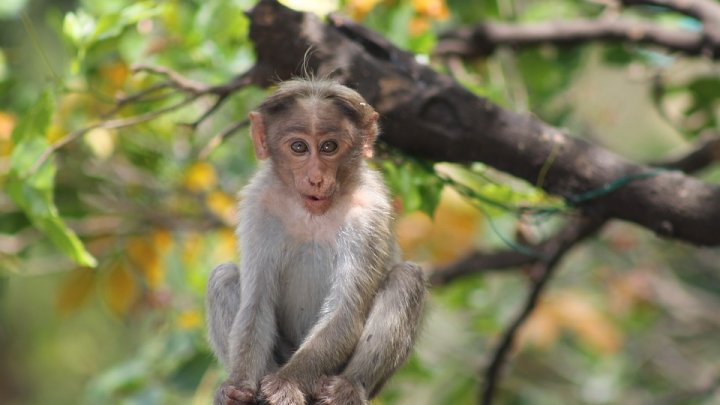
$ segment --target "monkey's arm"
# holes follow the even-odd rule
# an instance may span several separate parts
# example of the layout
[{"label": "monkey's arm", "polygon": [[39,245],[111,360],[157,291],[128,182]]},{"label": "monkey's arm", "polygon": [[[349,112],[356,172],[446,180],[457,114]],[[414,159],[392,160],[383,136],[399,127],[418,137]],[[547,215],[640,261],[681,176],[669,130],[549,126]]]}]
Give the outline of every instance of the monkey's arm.
[{"label": "monkey's arm", "polygon": [[273,281],[274,265],[261,253],[265,250],[246,244],[243,248],[241,263],[241,303],[232,325],[228,342],[230,359],[229,370],[229,381],[257,391],[259,381],[266,372],[272,358],[272,352],[277,331],[274,306],[277,288]]},{"label": "monkey's arm", "polygon": [[323,314],[306,339],[287,363],[278,373],[278,377],[297,382],[303,391],[307,392],[312,389],[316,379],[323,375],[336,374],[352,355],[362,332],[369,309],[381,283],[386,274],[385,263],[389,254],[389,228],[380,224],[375,228],[356,230],[346,233],[338,249],[337,273],[332,290],[324,305]]}]

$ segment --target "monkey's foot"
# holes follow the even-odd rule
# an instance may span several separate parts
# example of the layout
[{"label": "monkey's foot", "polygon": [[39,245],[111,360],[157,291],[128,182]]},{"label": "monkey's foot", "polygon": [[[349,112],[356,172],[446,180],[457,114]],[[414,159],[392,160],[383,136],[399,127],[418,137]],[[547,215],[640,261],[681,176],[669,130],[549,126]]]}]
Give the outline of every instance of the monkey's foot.
[{"label": "monkey's foot", "polygon": [[342,376],[335,376],[331,377],[324,377],[319,380],[316,392],[317,404],[320,405],[366,405],[367,403],[365,390],[359,385],[354,383]]},{"label": "monkey's foot", "polygon": [[249,387],[241,386],[236,386],[229,382],[223,382],[216,392],[214,400],[214,405],[251,405],[255,404],[255,391]]},{"label": "monkey's foot", "polygon": [[270,405],[305,405],[306,403],[304,395],[297,383],[280,376],[277,374],[271,374],[261,379],[261,389],[260,387],[262,398]]}]

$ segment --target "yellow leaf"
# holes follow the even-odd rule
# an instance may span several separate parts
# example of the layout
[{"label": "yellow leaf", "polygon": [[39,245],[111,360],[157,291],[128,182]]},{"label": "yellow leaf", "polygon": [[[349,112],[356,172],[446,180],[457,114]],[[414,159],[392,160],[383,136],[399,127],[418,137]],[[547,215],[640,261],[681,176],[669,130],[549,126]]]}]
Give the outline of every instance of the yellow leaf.
[{"label": "yellow leaf", "polygon": [[189,330],[195,329],[199,328],[202,324],[202,316],[199,311],[192,309],[194,310],[187,310],[183,312],[178,316],[177,320],[177,324],[180,329]]},{"label": "yellow leaf", "polygon": [[455,261],[469,253],[474,247],[475,238],[480,228],[480,215],[478,211],[464,200],[454,189],[447,187],[443,190],[440,202],[435,212],[434,225],[432,236],[432,249],[435,263],[439,265],[445,265]]},{"label": "yellow leaf", "polygon": [[402,251],[409,255],[414,256],[411,252],[416,252],[423,244],[428,242],[431,233],[433,228],[433,223],[429,216],[423,212],[419,211],[415,211],[399,219],[396,224],[396,231],[398,242]]},{"label": "yellow leaf", "polygon": [[541,302],[519,331],[518,336],[518,349],[528,346],[533,346],[546,349],[555,344],[560,335],[561,328],[556,318]]},{"label": "yellow leaf", "polygon": [[166,229],[157,228],[152,231],[151,236],[153,243],[156,248],[156,250],[162,254],[166,253],[172,245],[173,239],[171,232]]},{"label": "yellow leaf", "polygon": [[236,239],[234,231],[232,228],[222,228],[216,233],[219,240],[216,244],[213,253],[213,262],[224,262],[235,259],[236,253]]},{"label": "yellow leaf", "polygon": [[66,315],[76,311],[83,305],[90,295],[93,290],[96,283],[96,272],[87,268],[80,268],[70,273],[63,282],[60,288],[56,303],[56,307],[61,314]]},{"label": "yellow leaf", "polygon": [[381,2],[381,0],[350,0],[347,5],[348,11],[351,16],[356,19],[361,19],[365,17],[375,6]]},{"label": "yellow leaf", "polygon": [[152,239],[141,237],[135,237],[130,239],[127,243],[127,250],[128,256],[131,260],[140,270],[143,277],[151,289],[156,288],[164,282],[165,272],[162,266],[160,254],[156,240],[157,237],[162,241],[162,237],[153,235]]},{"label": "yellow leaf", "polygon": [[47,139],[49,143],[53,143],[64,137],[66,135],[66,131],[62,127],[61,125],[56,122],[53,122],[48,129],[46,135]]},{"label": "yellow leaf", "polygon": [[652,274],[650,270],[646,269],[635,269],[631,272],[613,276],[607,283],[611,309],[615,314],[622,315],[626,314],[640,304],[652,303],[653,299],[652,289],[651,285],[652,281]]},{"label": "yellow leaf", "polygon": [[594,306],[589,296],[578,292],[567,291],[548,297],[548,304],[555,315],[565,328],[575,333],[582,342],[603,353],[613,353],[619,350],[622,340],[620,332],[616,326],[600,311]]},{"label": "yellow leaf", "polygon": [[456,191],[449,187],[444,189],[433,220],[423,213],[413,212],[401,218],[396,225],[396,230],[399,242],[407,258],[417,261],[429,261],[436,265],[444,265],[454,261],[467,254],[473,249],[475,236],[479,230],[481,220],[479,212],[466,202]]},{"label": "yellow leaf", "polygon": [[210,211],[223,221],[227,225],[233,226],[236,222],[236,200],[231,196],[219,190],[216,190],[209,193],[206,198],[206,203]]},{"label": "yellow leaf", "polygon": [[126,81],[130,74],[130,70],[127,64],[120,60],[115,60],[115,61],[103,64],[100,67],[100,75],[103,80],[103,90],[108,93],[113,94],[124,87]]},{"label": "yellow leaf", "polygon": [[0,112],[0,156],[8,156],[12,151],[13,145],[11,141],[11,135],[15,127],[16,123],[16,119],[14,115],[4,112]]},{"label": "yellow leaf", "polygon": [[186,173],[184,184],[187,189],[194,192],[199,192],[206,191],[214,187],[218,181],[214,167],[207,162],[199,161],[192,164]]},{"label": "yellow leaf", "polygon": [[138,288],[135,280],[129,268],[121,263],[118,263],[110,269],[104,284],[104,299],[110,309],[118,315],[125,315],[136,301],[138,294]]},{"label": "yellow leaf", "polygon": [[182,244],[182,251],[181,256],[184,264],[189,265],[195,263],[199,258],[203,248],[203,239],[201,235],[194,232],[189,232],[186,236]]},{"label": "yellow leaf", "polygon": [[418,36],[424,33],[430,29],[430,22],[428,18],[424,16],[416,16],[410,21],[409,30],[412,36]]},{"label": "yellow leaf", "polygon": [[444,0],[413,0],[412,2],[414,10],[419,14],[438,20],[446,20],[449,16],[449,10]]},{"label": "yellow leaf", "polygon": [[84,138],[85,142],[96,157],[104,160],[111,156],[115,147],[115,142],[113,134],[110,130],[103,128],[95,128],[87,133]]}]

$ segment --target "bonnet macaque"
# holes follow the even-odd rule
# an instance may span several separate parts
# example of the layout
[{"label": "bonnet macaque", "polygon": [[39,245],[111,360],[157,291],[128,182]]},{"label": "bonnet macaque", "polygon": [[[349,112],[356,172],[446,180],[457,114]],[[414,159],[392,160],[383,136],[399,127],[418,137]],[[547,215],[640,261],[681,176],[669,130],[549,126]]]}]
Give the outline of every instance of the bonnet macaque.
[{"label": "bonnet macaque", "polygon": [[300,405],[308,403],[347,405],[366,403],[409,355],[419,327],[427,290],[420,267],[402,260],[392,229],[392,206],[381,176],[367,166],[365,159],[371,157],[378,130],[377,114],[357,92],[333,81],[315,79],[286,81],[250,116],[252,140],[257,157],[265,161],[241,194],[238,229],[240,266],[225,262],[212,271],[207,292],[208,329],[211,346],[229,376],[215,394],[215,405],[267,403],[273,405]]}]

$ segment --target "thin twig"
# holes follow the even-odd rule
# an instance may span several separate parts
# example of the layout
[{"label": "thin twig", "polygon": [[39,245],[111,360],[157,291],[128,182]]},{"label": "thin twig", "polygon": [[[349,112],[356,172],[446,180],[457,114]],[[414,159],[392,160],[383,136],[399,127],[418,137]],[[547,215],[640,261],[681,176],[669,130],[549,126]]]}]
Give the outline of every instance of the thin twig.
[{"label": "thin twig", "polygon": [[[185,93],[185,98],[181,101],[161,109],[143,114],[126,118],[100,121],[74,131],[68,134],[48,147],[33,165],[30,170],[30,174],[36,172],[53,153],[92,130],[98,128],[105,128],[110,129],[126,127],[149,121],[167,113],[178,109],[193,102],[204,95],[215,95],[219,98],[196,122],[196,126],[216,111],[228,97],[231,93],[243,87],[253,83],[252,70],[236,76],[226,84],[211,86],[186,78],[177,72],[169,68],[160,66],[139,65],[132,68],[133,73],[148,72],[166,77],[167,80],[153,85],[145,89],[116,101],[117,106],[106,115],[114,115],[125,105],[135,102],[146,101],[145,97],[164,88],[173,88],[179,90],[179,93],[163,95],[163,99],[173,95]],[[221,136],[217,143],[242,126],[238,127]]]},{"label": "thin twig", "polygon": [[[104,114],[105,117],[109,117],[115,115],[121,109],[128,104],[143,101],[147,101],[147,96],[160,90],[171,87],[171,81],[164,81],[162,82],[156,83],[142,90],[124,97],[117,98],[115,101],[115,106],[111,110]],[[166,94],[161,98],[167,98],[173,94]],[[153,99],[153,101],[157,101],[157,99]]]},{"label": "thin twig", "polygon": [[199,96],[195,95],[190,95],[180,102],[162,109],[139,115],[120,119],[116,119],[97,122],[72,132],[50,145],[42,154],[33,165],[29,172],[31,174],[36,172],[54,152],[77,139],[93,129],[101,128],[112,129],[127,127],[135,125],[152,120],[164,114],[178,109],[194,101]]},{"label": "thin twig", "polygon": [[162,66],[138,65],[132,67],[133,73],[146,72],[163,76],[170,80],[172,86],[181,90],[196,94],[207,93],[210,87],[204,84],[187,78],[172,69]]},{"label": "thin twig", "polygon": [[221,94],[216,100],[211,107],[206,110],[202,115],[193,122],[184,123],[180,125],[186,126],[194,130],[203,122],[220,108],[228,98],[229,94]]},{"label": "thin twig", "polygon": [[199,158],[202,160],[206,159],[213,150],[218,146],[228,137],[240,129],[248,125],[250,120],[245,119],[232,124],[226,127],[212,138],[201,151],[199,154]]}]

